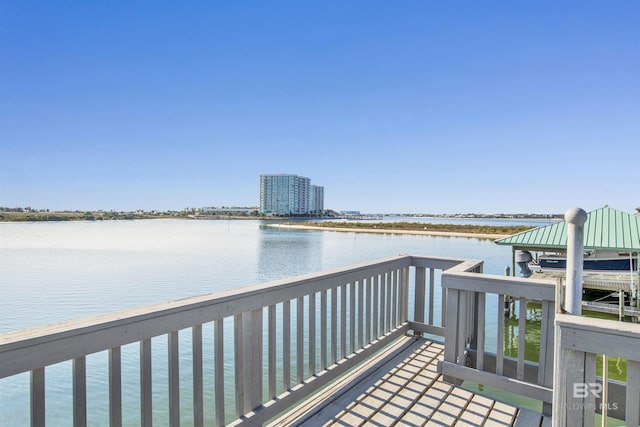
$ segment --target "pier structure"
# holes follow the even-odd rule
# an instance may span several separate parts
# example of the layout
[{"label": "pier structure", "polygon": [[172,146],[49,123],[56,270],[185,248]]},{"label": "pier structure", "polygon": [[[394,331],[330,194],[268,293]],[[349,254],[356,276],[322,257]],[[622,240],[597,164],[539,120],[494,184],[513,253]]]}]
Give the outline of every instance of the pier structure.
[{"label": "pier structure", "polygon": [[[633,427],[640,424],[640,325],[564,314],[555,281],[484,274],[482,261],[424,256],[400,255],[389,258],[228,291],[8,333],[0,334],[0,378],[30,373],[30,425],[45,426],[47,394],[45,388],[48,366],[69,360],[73,394],[72,417],[74,427],[89,425],[87,410],[87,356],[100,352],[107,352],[109,423],[114,427],[123,425],[123,394],[131,390],[122,388],[123,347],[133,343],[139,350],[139,390],[126,398],[140,400],[140,425],[151,426],[155,408],[154,388],[168,388],[168,403],[162,409],[168,425],[178,426],[185,416],[195,426],[205,426],[205,406],[213,407],[213,419],[206,422],[218,425],[414,425],[594,425],[595,414],[601,410]],[[481,384],[542,402],[540,413],[520,408],[465,389],[465,383]],[[517,354],[504,354],[505,318],[503,312],[505,296],[514,300],[518,315]],[[596,377],[596,355],[627,359],[626,382]],[[160,385],[152,381],[158,360],[163,360],[166,382]],[[528,306],[535,305],[540,321],[539,333],[532,332]],[[152,340],[165,339],[164,359],[153,353]],[[213,391],[204,387],[205,372],[213,372]],[[536,355],[525,355],[526,343],[532,340],[536,343]],[[187,409],[180,399],[184,393],[193,398]],[[213,350],[202,344],[211,332]],[[188,373],[189,385],[180,380]]]},{"label": "pier structure", "polygon": [[[630,214],[606,206],[588,213],[580,210],[580,228],[575,230],[569,220],[550,224],[496,240],[495,244],[512,246],[512,274],[516,276],[516,261],[519,255],[533,255],[532,263],[537,264],[539,258],[552,253],[562,263],[566,259],[566,268],[562,266],[555,269],[541,269],[533,272],[532,277],[565,280],[567,275],[578,276],[581,282],[581,288],[593,291],[604,291],[606,296],[617,296],[618,301],[614,304],[600,304],[589,301],[582,301],[583,308],[604,313],[617,312],[621,321],[628,315],[637,322],[640,317],[640,297],[640,216]],[[626,270],[619,267],[608,266],[604,258],[598,259],[598,254],[626,262]],[[589,264],[592,269],[587,271],[577,270],[586,260],[585,253],[592,255]],[[571,251],[569,245],[575,232],[579,233],[578,240],[574,246],[579,245],[580,251]],[[577,215],[578,210],[572,210],[566,213],[573,218]],[[583,299],[581,295],[577,295],[573,310],[577,311],[577,301]],[[577,286],[571,278],[567,278],[567,282]],[[575,262],[571,267],[568,262]],[[628,306],[625,300],[628,296]]]}]

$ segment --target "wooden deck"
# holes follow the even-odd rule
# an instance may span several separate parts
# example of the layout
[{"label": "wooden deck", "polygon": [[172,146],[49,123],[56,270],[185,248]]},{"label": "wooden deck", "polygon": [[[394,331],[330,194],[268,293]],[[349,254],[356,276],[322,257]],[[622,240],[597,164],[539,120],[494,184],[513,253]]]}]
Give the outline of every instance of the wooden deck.
[{"label": "wooden deck", "polygon": [[297,425],[310,426],[358,426],[363,425],[386,426],[539,426],[551,423],[539,413],[517,407],[482,396],[444,382],[437,370],[437,362],[443,358],[444,345],[427,340],[411,337],[404,337],[374,360],[360,367],[322,392],[271,424],[273,426]]}]

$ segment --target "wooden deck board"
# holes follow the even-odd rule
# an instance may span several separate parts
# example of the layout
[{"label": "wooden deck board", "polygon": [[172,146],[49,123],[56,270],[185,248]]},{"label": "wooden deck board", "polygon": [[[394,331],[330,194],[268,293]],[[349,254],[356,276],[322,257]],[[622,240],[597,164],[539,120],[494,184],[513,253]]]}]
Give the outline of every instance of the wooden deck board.
[{"label": "wooden deck board", "polygon": [[482,425],[485,421],[495,402],[485,397],[478,395],[474,395],[460,418],[455,425],[456,427],[463,426],[475,426]]},{"label": "wooden deck board", "polygon": [[494,404],[492,409],[487,418],[492,424],[497,425],[511,426],[514,425],[517,411],[518,409],[512,406],[496,401]]},{"label": "wooden deck board", "polygon": [[542,415],[482,396],[444,382],[437,370],[437,361],[442,359],[444,348],[442,344],[421,339],[413,342],[407,340],[403,346],[399,346],[395,356],[387,355],[388,360],[376,362],[376,369],[356,381],[351,385],[343,386],[339,393],[327,394],[317,400],[314,408],[307,402],[304,415],[297,414],[297,421],[288,414],[271,425],[295,424],[309,426],[359,426],[363,425],[384,426],[404,426],[408,427],[427,426],[465,427],[486,425],[491,426],[530,426],[539,427],[543,420]]}]

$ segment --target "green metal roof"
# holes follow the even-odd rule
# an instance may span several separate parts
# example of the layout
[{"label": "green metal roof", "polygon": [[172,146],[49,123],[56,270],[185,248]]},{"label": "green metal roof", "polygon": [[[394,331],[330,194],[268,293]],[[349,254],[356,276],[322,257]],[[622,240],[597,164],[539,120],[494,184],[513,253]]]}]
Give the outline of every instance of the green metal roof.
[{"label": "green metal roof", "polygon": [[[587,213],[587,220],[584,226],[584,249],[614,250],[640,252],[640,217],[604,206],[604,207]],[[550,225],[540,227],[497,240],[494,242],[501,245],[510,245],[515,247],[537,249],[566,249],[567,241],[567,225],[564,220]]]}]

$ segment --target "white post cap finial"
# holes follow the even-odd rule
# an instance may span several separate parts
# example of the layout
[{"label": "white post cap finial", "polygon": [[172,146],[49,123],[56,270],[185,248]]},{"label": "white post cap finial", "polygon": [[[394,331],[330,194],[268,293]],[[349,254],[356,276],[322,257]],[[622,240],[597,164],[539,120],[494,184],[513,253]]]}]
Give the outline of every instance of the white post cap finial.
[{"label": "white post cap finial", "polygon": [[568,210],[565,214],[565,221],[568,223],[574,224],[579,226],[584,224],[587,219],[587,213],[583,209],[579,208],[573,208]]}]

